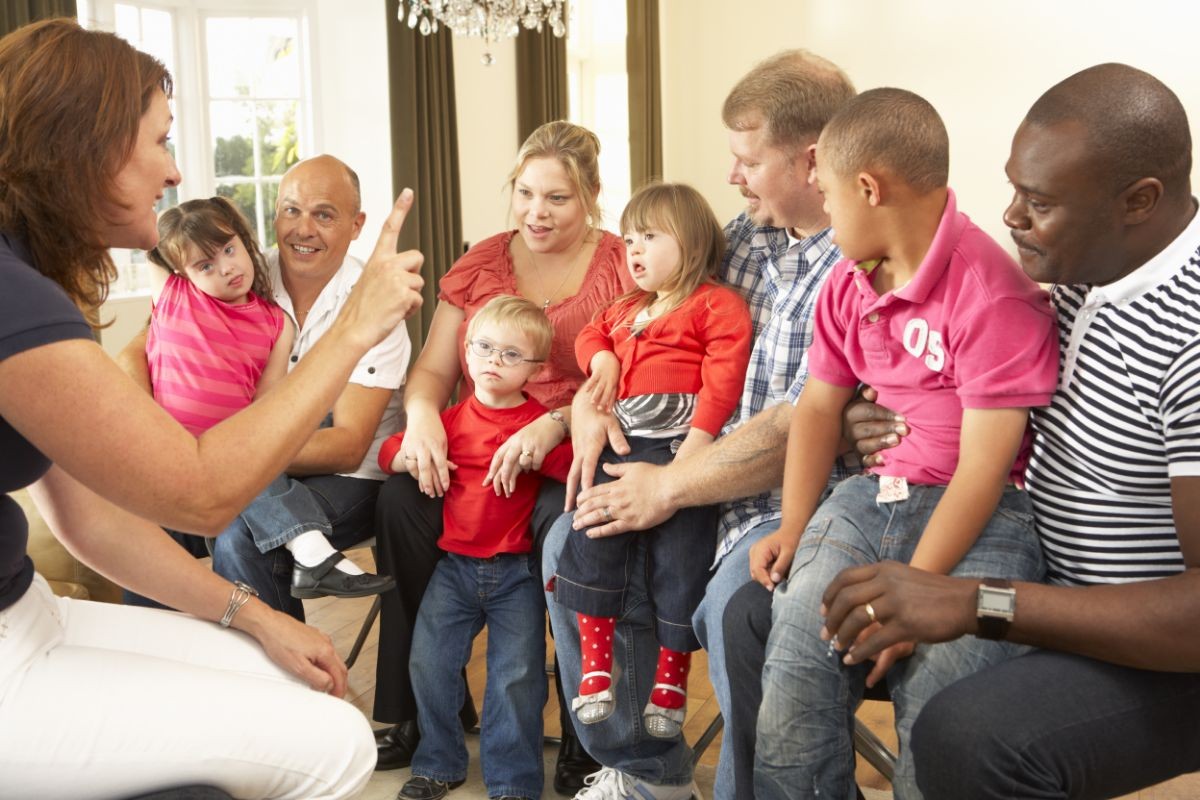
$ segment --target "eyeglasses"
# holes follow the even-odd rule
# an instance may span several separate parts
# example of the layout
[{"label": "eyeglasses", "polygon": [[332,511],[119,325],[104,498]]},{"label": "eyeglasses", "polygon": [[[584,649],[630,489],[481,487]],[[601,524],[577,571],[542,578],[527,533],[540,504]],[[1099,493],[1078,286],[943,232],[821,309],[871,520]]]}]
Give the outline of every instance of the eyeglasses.
[{"label": "eyeglasses", "polygon": [[494,353],[498,353],[502,364],[506,366],[515,366],[521,363],[543,363],[545,359],[526,359],[521,351],[511,348],[500,349],[486,340],[478,339],[469,341],[470,348],[474,355],[484,359],[490,359]]}]

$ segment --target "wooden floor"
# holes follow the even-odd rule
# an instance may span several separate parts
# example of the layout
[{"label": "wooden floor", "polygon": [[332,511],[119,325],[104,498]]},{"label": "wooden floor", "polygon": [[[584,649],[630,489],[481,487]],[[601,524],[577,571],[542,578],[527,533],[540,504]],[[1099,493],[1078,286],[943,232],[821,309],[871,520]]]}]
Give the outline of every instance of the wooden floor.
[{"label": "wooden floor", "polygon": [[[325,598],[304,603],[309,622],[329,634],[340,654],[347,655],[371,604],[371,598],[353,599]],[[708,681],[707,663],[701,650],[694,659],[689,687],[688,716],[683,729],[687,740],[694,743],[719,712]],[[350,672],[350,686],[346,697],[370,718],[374,696],[378,624]],[[1127,796],[1122,800],[1195,800],[1200,797],[1200,773],[1195,773]],[[894,751],[896,746],[891,704],[867,701],[859,711],[859,717]],[[408,775],[408,769],[376,774],[363,796],[364,800],[392,800]],[[482,699],[485,680],[485,631],[476,642],[468,671],[468,682],[477,703]],[[855,776],[869,798],[890,798],[890,783],[861,759]],[[697,783],[709,798],[720,744],[719,737],[702,757],[697,770]],[[559,726],[557,700],[552,689],[544,716],[547,735],[557,735]],[[451,794],[451,800],[469,800],[488,797],[477,779]],[[368,550],[351,551],[352,558],[366,569],[372,569]],[[548,770],[545,797],[555,797]],[[552,770],[554,749],[547,747],[547,766]]]}]

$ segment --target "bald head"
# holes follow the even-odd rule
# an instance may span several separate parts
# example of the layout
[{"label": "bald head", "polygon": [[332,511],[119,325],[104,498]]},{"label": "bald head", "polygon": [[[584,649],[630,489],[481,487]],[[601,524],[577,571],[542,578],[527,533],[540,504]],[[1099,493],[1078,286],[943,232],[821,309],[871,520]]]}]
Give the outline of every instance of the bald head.
[{"label": "bald head", "polygon": [[1069,77],[1051,88],[1037,100],[1026,116],[1026,124],[1048,127],[1070,122],[1078,123],[1086,132],[1095,167],[1109,177],[1115,193],[1141,178],[1150,177],[1161,180],[1166,196],[1177,198],[1190,195],[1191,139],[1186,113],[1177,96],[1153,75],[1123,64],[1107,63],[1088,68]]},{"label": "bald head", "polygon": [[353,197],[352,213],[356,213],[361,210],[361,190],[359,178],[354,170],[336,157],[327,154],[323,154],[300,161],[288,169],[281,180],[281,187],[290,181],[311,180],[318,180],[330,185],[344,180]]}]

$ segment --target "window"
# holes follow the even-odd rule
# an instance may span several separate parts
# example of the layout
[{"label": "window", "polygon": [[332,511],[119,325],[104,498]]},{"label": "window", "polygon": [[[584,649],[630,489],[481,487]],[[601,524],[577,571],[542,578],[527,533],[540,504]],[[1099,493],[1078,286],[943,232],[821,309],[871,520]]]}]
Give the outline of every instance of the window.
[{"label": "window", "polygon": [[604,217],[602,228],[617,232],[620,216],[631,195],[629,132],[628,85],[626,62],[626,0],[571,0],[572,18],[569,25],[567,46],[569,103],[571,120],[592,130],[601,140],[600,166],[602,190],[600,201]]},{"label": "window", "polygon": [[[165,63],[175,80],[173,149],[183,180],[179,189],[166,192],[160,210],[187,199],[217,195],[229,197],[252,223],[264,248],[275,245],[273,215],[280,178],[286,169],[310,151],[312,102],[306,54],[307,1],[250,4],[241,0],[148,0],[144,2],[120,2],[116,0],[79,0],[78,11],[83,26],[112,31]],[[115,295],[147,292],[149,284],[145,254],[140,251],[113,250],[120,275],[111,292]]]}]

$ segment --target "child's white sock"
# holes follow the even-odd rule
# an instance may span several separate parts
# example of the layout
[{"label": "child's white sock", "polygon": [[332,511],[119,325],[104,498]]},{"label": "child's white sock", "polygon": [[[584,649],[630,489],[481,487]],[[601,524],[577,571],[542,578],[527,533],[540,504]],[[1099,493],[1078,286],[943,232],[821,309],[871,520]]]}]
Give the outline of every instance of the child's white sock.
[{"label": "child's white sock", "polygon": [[[322,532],[318,530],[314,530],[303,533],[286,543],[285,547],[292,553],[295,560],[305,567],[312,567],[318,565],[337,552]],[[334,567],[350,575],[362,575],[364,571],[348,559],[344,558]]]}]

